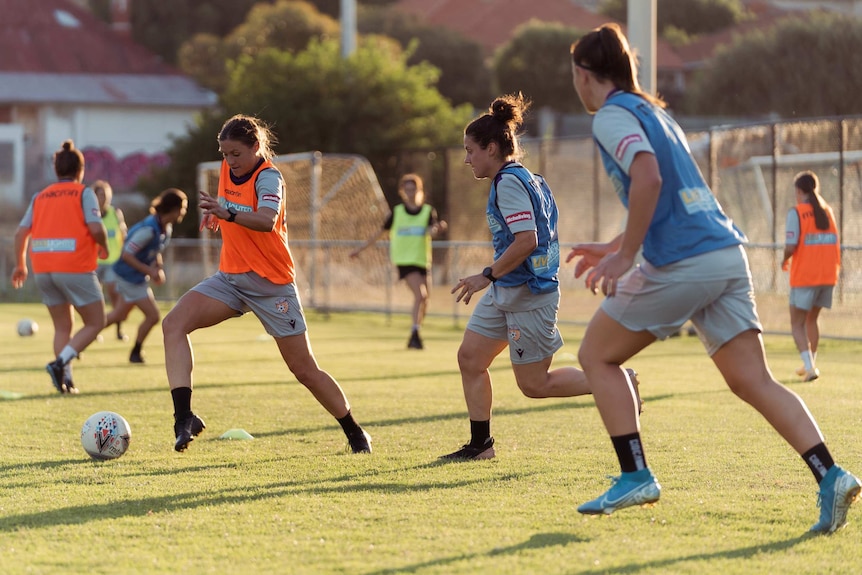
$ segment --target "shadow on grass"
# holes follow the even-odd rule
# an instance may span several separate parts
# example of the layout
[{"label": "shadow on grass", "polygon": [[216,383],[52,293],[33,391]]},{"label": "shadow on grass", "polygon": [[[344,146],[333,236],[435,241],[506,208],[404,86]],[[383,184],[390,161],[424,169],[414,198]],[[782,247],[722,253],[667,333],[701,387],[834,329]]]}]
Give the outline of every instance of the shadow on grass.
[{"label": "shadow on grass", "polygon": [[604,567],[600,569],[588,570],[577,570],[578,575],[620,574],[639,573],[646,571],[663,572],[676,572],[684,565],[690,562],[689,568],[696,572],[697,565],[706,564],[713,560],[734,560],[745,559],[757,556],[761,557],[767,554],[775,554],[783,552],[807,540],[823,536],[818,534],[806,533],[797,537],[768,544],[761,544],[735,549],[719,551],[712,553],[701,553],[639,563],[634,563],[613,568]]},{"label": "shadow on grass", "polygon": [[168,513],[215,506],[242,504],[276,498],[303,495],[319,496],[332,494],[341,495],[353,493],[363,496],[374,494],[385,494],[440,491],[487,484],[489,480],[504,481],[521,480],[526,474],[501,473],[495,476],[445,481],[434,481],[408,484],[401,482],[384,482],[362,483],[362,478],[355,475],[345,475],[325,480],[287,481],[255,486],[253,493],[245,487],[229,487],[219,490],[210,490],[85,505],[75,505],[41,512],[25,513],[0,517],[0,532],[13,532],[22,528],[37,529],[66,525],[82,525],[90,522],[142,516],[157,513]]},{"label": "shadow on grass", "polygon": [[[743,559],[770,553],[778,553],[783,552],[806,540],[819,535],[806,534],[795,538],[763,545],[756,545],[739,549],[690,555],[636,564],[630,564],[613,568],[604,567],[594,570],[585,570],[578,568],[570,572],[580,575],[619,574],[640,573],[647,570],[658,572],[674,572],[676,566],[690,562],[694,565],[716,559]],[[362,575],[388,575],[398,573],[413,573],[422,571],[428,568],[442,567],[447,565],[474,560],[483,557],[491,557],[509,554],[516,554],[522,551],[555,547],[564,547],[571,544],[589,543],[589,540],[570,533],[537,533],[522,543],[502,548],[495,548],[483,553],[460,554],[431,561],[393,568],[367,572]]]},{"label": "shadow on grass", "polygon": [[368,572],[363,575],[386,575],[398,573],[408,573],[421,571],[427,568],[436,568],[464,561],[470,561],[485,556],[497,556],[509,554],[516,554],[526,550],[545,549],[553,547],[564,547],[573,543],[585,543],[589,541],[571,533],[536,533],[525,541],[517,544],[506,547],[496,548],[484,553],[461,554],[446,558],[394,568]]}]

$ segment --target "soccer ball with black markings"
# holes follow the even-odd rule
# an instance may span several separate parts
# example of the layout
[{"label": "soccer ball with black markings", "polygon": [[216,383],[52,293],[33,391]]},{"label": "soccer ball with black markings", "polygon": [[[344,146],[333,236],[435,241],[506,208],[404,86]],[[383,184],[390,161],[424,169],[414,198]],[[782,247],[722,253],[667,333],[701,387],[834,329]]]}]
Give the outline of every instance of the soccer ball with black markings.
[{"label": "soccer ball with black markings", "polygon": [[131,436],[131,430],[127,421],[117,413],[109,411],[101,411],[90,416],[85,422],[81,431],[81,442],[84,449],[91,457],[97,460],[110,460],[120,458],[128,449]]}]

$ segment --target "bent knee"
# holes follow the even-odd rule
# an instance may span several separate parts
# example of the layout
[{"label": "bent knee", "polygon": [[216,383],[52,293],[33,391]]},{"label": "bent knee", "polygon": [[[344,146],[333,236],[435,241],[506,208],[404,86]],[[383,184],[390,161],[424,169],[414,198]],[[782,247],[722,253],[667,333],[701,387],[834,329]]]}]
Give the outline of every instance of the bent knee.
[{"label": "bent knee", "polygon": [[543,383],[531,381],[527,382],[521,382],[517,382],[519,388],[524,396],[533,399],[545,398],[546,396]]}]

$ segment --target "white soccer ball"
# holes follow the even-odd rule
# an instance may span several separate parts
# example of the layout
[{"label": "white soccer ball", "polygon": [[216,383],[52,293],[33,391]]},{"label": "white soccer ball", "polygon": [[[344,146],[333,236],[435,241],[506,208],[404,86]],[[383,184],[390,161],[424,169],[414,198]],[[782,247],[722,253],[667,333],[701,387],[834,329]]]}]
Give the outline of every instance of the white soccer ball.
[{"label": "white soccer ball", "polygon": [[39,327],[37,323],[30,319],[21,319],[17,325],[17,329],[18,335],[23,337],[27,336],[31,336],[38,332]]},{"label": "white soccer ball", "polygon": [[84,449],[92,458],[99,460],[109,460],[118,458],[124,454],[128,449],[131,436],[131,430],[129,424],[123,417],[116,413],[108,411],[102,411],[94,414],[85,421],[81,431],[81,442]]}]

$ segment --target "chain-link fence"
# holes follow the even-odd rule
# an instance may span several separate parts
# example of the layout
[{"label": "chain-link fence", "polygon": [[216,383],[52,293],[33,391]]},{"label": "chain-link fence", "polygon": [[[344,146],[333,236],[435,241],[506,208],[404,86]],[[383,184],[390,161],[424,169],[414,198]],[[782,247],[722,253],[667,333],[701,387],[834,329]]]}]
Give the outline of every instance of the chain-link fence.
[{"label": "chain-link fence", "polygon": [[[750,239],[748,249],[761,316],[768,331],[788,332],[787,274],[781,271],[785,214],[794,204],[793,175],[804,169],[814,170],[820,178],[822,195],[834,210],[841,235],[843,266],[832,312],[823,315],[823,336],[862,337],[862,118],[831,118],[814,120],[725,127],[689,134],[689,144],[708,182],[724,208]],[[306,306],[332,310],[375,310],[407,315],[412,305],[412,295],[398,284],[385,241],[352,260],[348,254],[379,230],[389,211],[373,172],[363,158],[312,153],[279,157],[276,162],[287,180],[287,209],[291,248],[298,267],[297,283]],[[433,285],[430,313],[451,315],[456,323],[463,324],[472,308],[455,304],[449,291],[459,277],[476,273],[491,262],[493,256],[484,213],[489,182],[475,180],[463,161],[463,149],[403,152],[398,159],[400,172],[416,172],[424,178],[427,200],[449,224],[448,241],[434,241]],[[626,214],[605,175],[595,146],[589,137],[524,142],[526,166],[545,176],[555,193],[560,212],[559,229],[563,245],[612,239],[622,228]],[[156,290],[159,297],[172,300],[217,268],[219,239],[207,236],[197,240],[174,239],[166,256],[168,283]],[[567,322],[587,322],[600,301],[571,276],[573,267],[564,265],[561,275],[563,294],[560,319]],[[199,171],[199,188],[215,193],[219,163],[203,164]],[[38,300],[31,280],[21,292],[12,292],[7,279],[0,290],[3,300]],[[8,279],[15,261],[10,237],[6,237],[0,251],[0,269]]]}]

